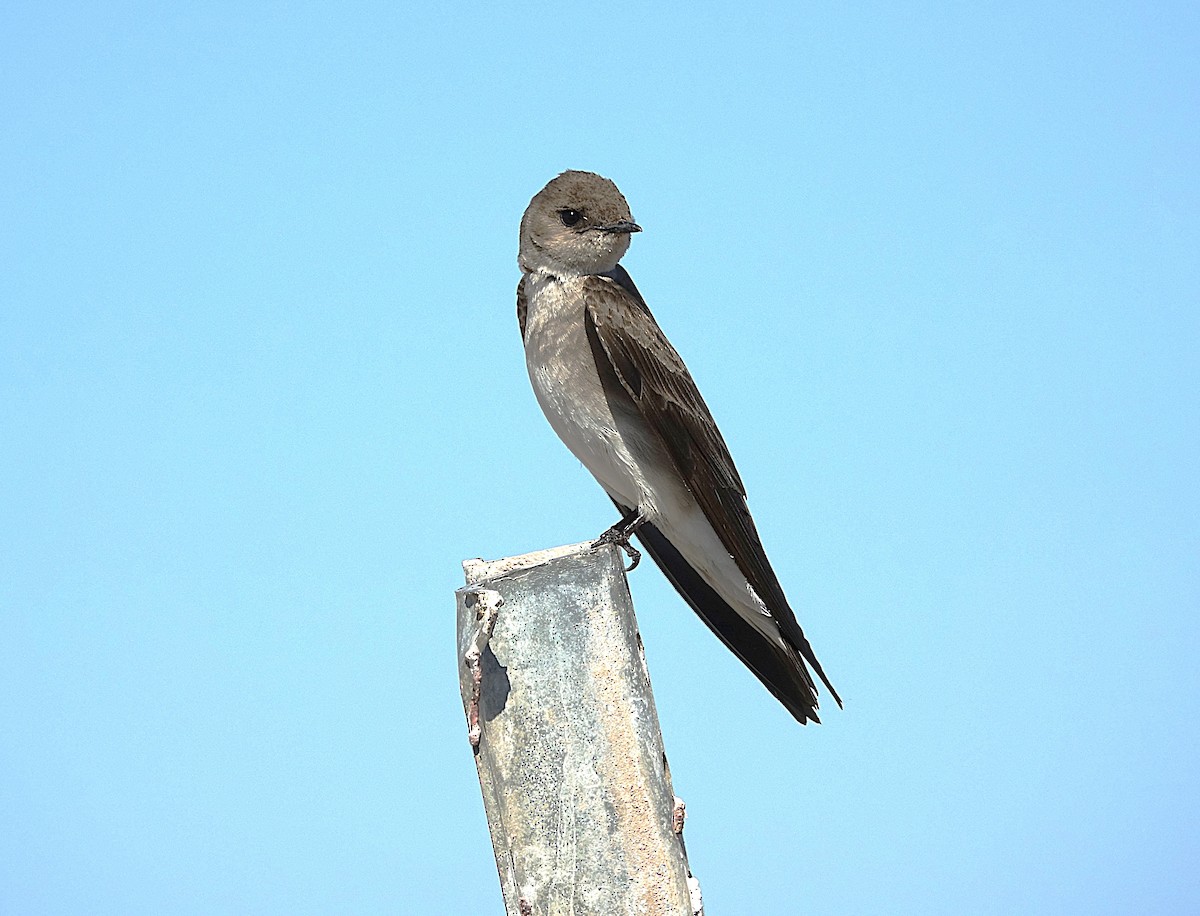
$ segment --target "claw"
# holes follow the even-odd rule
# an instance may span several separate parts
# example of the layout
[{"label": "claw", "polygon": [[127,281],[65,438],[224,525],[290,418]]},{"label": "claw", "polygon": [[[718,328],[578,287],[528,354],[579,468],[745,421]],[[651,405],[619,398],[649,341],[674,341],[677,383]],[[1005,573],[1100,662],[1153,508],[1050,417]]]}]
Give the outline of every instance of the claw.
[{"label": "claw", "polygon": [[635,509],[603,533],[591,546],[596,547],[611,544],[618,546],[626,553],[630,560],[630,565],[626,568],[626,572],[631,572],[639,565],[642,556],[641,552],[630,544],[630,538],[647,519],[640,511]]},{"label": "claw", "polygon": [[639,564],[642,556],[641,552],[630,544],[626,542],[623,546],[630,559],[630,565],[626,568],[626,572],[632,572]]}]

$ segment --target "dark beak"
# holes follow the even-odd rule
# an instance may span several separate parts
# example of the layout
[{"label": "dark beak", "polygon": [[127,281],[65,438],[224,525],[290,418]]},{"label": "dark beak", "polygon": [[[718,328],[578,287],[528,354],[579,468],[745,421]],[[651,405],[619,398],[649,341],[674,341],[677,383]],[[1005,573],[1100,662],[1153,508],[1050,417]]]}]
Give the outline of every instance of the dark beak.
[{"label": "dark beak", "polygon": [[597,230],[609,233],[622,233],[629,234],[642,231],[641,226],[630,220],[622,220],[612,224],[594,226]]}]

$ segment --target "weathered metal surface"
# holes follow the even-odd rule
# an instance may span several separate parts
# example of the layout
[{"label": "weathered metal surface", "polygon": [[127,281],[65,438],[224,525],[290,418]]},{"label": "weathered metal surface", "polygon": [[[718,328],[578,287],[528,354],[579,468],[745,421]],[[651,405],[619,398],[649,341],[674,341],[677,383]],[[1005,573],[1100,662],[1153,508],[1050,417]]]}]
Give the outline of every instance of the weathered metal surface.
[{"label": "weathered metal surface", "polygon": [[457,591],[460,684],[507,912],[512,916],[693,916],[700,912],[698,885],[690,878],[682,838],[682,808],[673,794],[652,694],[620,554],[615,547],[582,544],[493,562],[464,562],[468,586]]}]

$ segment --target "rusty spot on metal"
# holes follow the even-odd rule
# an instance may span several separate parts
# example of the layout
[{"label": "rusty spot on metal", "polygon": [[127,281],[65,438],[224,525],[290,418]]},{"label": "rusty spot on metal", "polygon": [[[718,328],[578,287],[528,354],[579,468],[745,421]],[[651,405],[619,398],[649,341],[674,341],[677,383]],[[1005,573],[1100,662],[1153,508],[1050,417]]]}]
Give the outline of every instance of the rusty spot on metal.
[{"label": "rusty spot on metal", "polygon": [[469,740],[474,751],[478,752],[482,734],[479,709],[482,686],[482,654],[493,634],[498,616],[498,610],[504,601],[496,591],[486,589],[466,593],[465,602],[468,607],[474,608],[479,625],[474,634],[470,646],[464,656],[464,663],[471,673],[471,692],[467,710]]},{"label": "rusty spot on metal", "polygon": [[686,806],[684,800],[675,795],[672,816],[672,827],[673,831],[677,836],[682,834],[686,817]]},{"label": "rusty spot on metal", "polygon": [[532,916],[533,912],[532,906],[523,896],[519,900],[519,909],[522,916]]}]

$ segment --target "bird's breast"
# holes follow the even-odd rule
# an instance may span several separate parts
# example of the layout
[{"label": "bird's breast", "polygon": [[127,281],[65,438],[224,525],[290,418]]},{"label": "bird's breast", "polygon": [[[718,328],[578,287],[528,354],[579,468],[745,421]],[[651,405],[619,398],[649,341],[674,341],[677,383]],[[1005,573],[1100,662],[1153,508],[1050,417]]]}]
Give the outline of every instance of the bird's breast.
[{"label": "bird's breast", "polygon": [[610,437],[615,431],[615,421],[609,407],[586,333],[583,296],[578,281],[548,279],[528,283],[528,310],[525,343],[527,369],[538,401],[556,431],[574,452],[586,440]]},{"label": "bird's breast", "polygon": [[526,282],[527,310],[525,345],[527,369],[537,400],[556,434],[609,492],[630,505],[639,503],[645,488],[640,483],[639,462],[611,406],[600,377],[586,330],[582,280],[570,278],[560,279],[529,274]]}]

